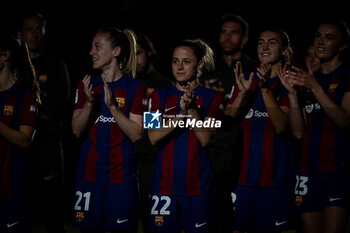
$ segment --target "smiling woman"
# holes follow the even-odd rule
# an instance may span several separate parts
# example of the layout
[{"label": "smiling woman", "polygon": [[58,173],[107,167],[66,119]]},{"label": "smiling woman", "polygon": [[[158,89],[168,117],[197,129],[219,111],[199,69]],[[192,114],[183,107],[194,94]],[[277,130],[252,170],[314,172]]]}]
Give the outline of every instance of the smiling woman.
[{"label": "smiling woman", "polygon": [[87,75],[78,83],[76,101],[73,114],[72,125],[75,135],[83,138],[77,171],[75,189],[74,222],[75,226],[80,228],[84,231],[91,231],[134,232],[138,226],[138,192],[135,162],[136,158],[134,142],[142,136],[142,115],[147,106],[147,90],[145,84],[133,77],[136,70],[136,45],[133,32],[129,30],[122,31],[116,28],[103,28],[96,33],[93,39],[90,53],[93,63],[93,68],[101,71],[101,75]]},{"label": "smiling woman", "polygon": [[243,73],[242,64],[238,62],[235,68],[236,86],[225,110],[225,116],[233,117],[232,121],[239,123],[243,133],[243,141],[242,160],[240,164],[240,172],[237,186],[231,194],[233,203],[236,225],[235,232],[278,232],[294,229],[292,209],[292,194],[293,160],[291,152],[291,141],[288,135],[289,114],[290,109],[286,90],[277,75],[279,68],[290,62],[293,54],[291,49],[288,35],[283,30],[276,28],[268,28],[260,31],[257,48],[257,53],[261,63],[254,73]]},{"label": "smiling woman", "polygon": [[[347,209],[349,201],[350,187],[349,160],[350,149],[349,145],[350,139],[348,132],[350,121],[350,69],[349,64],[343,62],[342,56],[349,48],[349,30],[346,24],[338,19],[327,19],[318,25],[314,39],[315,55],[320,61],[320,70],[314,71],[309,63],[307,72],[296,67],[294,72],[290,72],[288,79],[290,84],[301,87],[301,100],[300,105],[305,111],[303,116],[306,120],[301,152],[298,158],[295,189],[295,200],[296,210],[300,213],[303,231],[308,232],[319,232],[324,231],[343,232],[346,226]],[[290,122],[294,126],[296,122]]]}]

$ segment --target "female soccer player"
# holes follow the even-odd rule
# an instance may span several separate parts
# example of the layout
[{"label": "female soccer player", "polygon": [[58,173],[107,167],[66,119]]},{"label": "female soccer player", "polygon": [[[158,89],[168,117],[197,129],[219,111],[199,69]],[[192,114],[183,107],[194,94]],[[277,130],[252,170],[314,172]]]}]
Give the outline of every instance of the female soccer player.
[{"label": "female soccer player", "polygon": [[[31,232],[28,208],[28,200],[29,192],[27,184],[28,175],[26,171],[25,160],[26,150],[31,144],[37,116],[36,90],[31,90],[35,81],[35,72],[30,60],[26,45],[22,42],[20,44],[12,37],[1,34],[0,39],[0,142],[0,232]],[[37,102],[40,103],[40,97]]]},{"label": "female soccer player", "polygon": [[76,196],[74,209],[75,215],[75,225],[85,230],[96,231],[130,232],[137,228],[138,194],[136,175],[134,142],[142,137],[142,115],[147,107],[147,90],[145,85],[134,77],[136,69],[136,45],[132,30],[121,30],[114,28],[103,28],[94,36],[90,53],[92,58],[93,68],[101,71],[100,75],[86,75],[78,86],[72,122],[73,133],[78,136],[86,137],[82,145],[78,165],[76,180]]},{"label": "female soccer player", "polygon": [[243,154],[240,168],[240,172],[237,186],[232,194],[236,224],[236,232],[250,231],[255,232],[277,232],[293,229],[292,214],[292,179],[293,171],[291,149],[288,131],[289,127],[289,102],[284,88],[277,75],[277,71],[281,65],[291,61],[293,55],[288,36],[285,32],[277,28],[268,28],[260,32],[257,48],[258,57],[261,64],[257,69],[256,73],[250,73],[249,78],[245,78],[240,62],[235,67],[237,86],[234,90],[233,94],[226,107],[225,114],[232,117],[239,122],[243,132]]},{"label": "female soccer player", "polygon": [[[313,72],[311,64],[308,65],[308,72],[294,66],[294,71],[287,72],[281,70],[281,74],[290,92],[294,92],[294,86],[302,86],[301,105],[306,120],[305,131],[303,135],[301,155],[298,159],[295,189],[295,203],[297,211],[301,214],[301,219],[303,231],[312,233],[321,232],[344,232],[346,226],[347,208],[349,203],[350,179],[349,167],[350,163],[350,138],[349,134],[350,112],[350,66],[342,61],[342,57],[348,48],[349,44],[349,29],[343,21],[336,19],[328,19],[320,23],[316,31],[314,40],[315,54],[320,60],[320,70]],[[291,126],[295,126],[297,122],[291,117]],[[292,127],[293,132],[299,132],[296,128]]]},{"label": "female soccer player", "polygon": [[205,148],[215,131],[215,127],[219,127],[223,106],[223,94],[214,90],[206,88],[199,84],[198,78],[203,69],[210,69],[214,67],[212,51],[208,45],[201,40],[186,40],[178,43],[173,51],[172,62],[172,72],[176,80],[176,85],[166,88],[156,89],[152,94],[150,102],[151,111],[163,113],[160,129],[150,129],[148,133],[151,144],[158,144],[160,149],[156,161],[151,194],[151,214],[149,228],[151,232],[206,232],[210,231],[211,196],[214,190],[211,165]]}]

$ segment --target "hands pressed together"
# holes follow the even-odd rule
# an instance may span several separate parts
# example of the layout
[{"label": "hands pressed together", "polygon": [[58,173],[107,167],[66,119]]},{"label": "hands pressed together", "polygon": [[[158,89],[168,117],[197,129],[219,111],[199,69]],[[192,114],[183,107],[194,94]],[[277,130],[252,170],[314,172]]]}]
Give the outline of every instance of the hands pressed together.
[{"label": "hands pressed together", "polygon": [[[313,74],[310,63],[309,63],[307,72],[300,68],[293,66],[287,62],[282,68],[282,64],[277,71],[277,74],[283,84],[290,94],[294,94],[296,92],[294,87],[298,86],[306,88],[313,90],[319,85]],[[254,74],[255,73],[251,72],[249,78],[245,79],[242,69],[242,64],[238,61],[234,70],[235,74],[237,87],[239,88],[241,94],[246,94],[250,90]],[[271,75],[271,65],[267,64],[261,64],[257,69],[257,75],[260,79],[259,84],[260,89],[265,89],[269,87],[269,79]]]},{"label": "hands pressed together", "polygon": [[284,67],[280,66],[277,72],[278,75],[282,83],[286,88],[289,92],[290,94],[294,94],[295,92],[295,86],[298,86],[306,88],[312,90],[316,88],[319,85],[313,74],[310,63],[307,64],[308,68],[308,71],[304,71],[303,69],[293,66],[292,66],[288,63],[287,63],[283,66]]},{"label": "hands pressed together", "polygon": [[[87,102],[92,103],[94,103],[96,100],[97,99],[92,87],[91,81],[91,77],[90,75],[86,75],[83,79],[84,89],[85,95],[86,93]],[[104,101],[107,107],[110,108],[114,106],[116,106],[115,103],[115,99],[113,98],[113,94],[109,87],[105,78],[105,77],[102,76],[102,79],[104,83],[104,93],[105,93],[104,97]]]},{"label": "hands pressed together", "polygon": [[180,113],[184,115],[187,115],[189,109],[193,109],[195,106],[195,102],[197,99],[198,98],[194,96],[193,88],[190,83],[186,83],[188,84],[184,87],[185,91],[183,95],[182,97],[181,95],[180,106]]}]

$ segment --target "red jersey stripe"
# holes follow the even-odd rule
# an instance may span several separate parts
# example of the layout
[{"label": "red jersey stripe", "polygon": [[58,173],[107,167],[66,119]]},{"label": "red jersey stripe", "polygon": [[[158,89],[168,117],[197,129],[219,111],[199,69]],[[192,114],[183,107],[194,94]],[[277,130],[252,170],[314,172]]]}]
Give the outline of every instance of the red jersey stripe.
[{"label": "red jersey stripe", "polygon": [[189,147],[188,145],[187,168],[187,195],[190,196],[196,196],[201,194],[200,175],[200,159],[198,155],[199,155],[199,143],[195,134],[190,130],[189,132],[188,141]]}]

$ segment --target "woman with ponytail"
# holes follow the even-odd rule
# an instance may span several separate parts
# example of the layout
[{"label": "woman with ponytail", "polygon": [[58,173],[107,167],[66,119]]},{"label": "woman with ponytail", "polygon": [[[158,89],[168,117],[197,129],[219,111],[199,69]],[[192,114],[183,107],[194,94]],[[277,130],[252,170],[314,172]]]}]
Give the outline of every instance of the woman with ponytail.
[{"label": "woman with ponytail", "polygon": [[[148,134],[151,143],[158,146],[159,150],[156,160],[151,191],[151,207],[149,227],[150,232],[207,232],[211,232],[211,221],[212,207],[211,203],[215,189],[212,174],[212,166],[206,148],[217,128],[221,127],[221,121],[224,97],[222,93],[205,87],[199,84],[199,78],[203,71],[209,71],[214,69],[214,59],[212,50],[203,40],[185,40],[178,43],[173,50],[172,61],[172,73],[176,80],[176,84],[170,87],[156,89],[151,96],[149,109],[159,114],[163,113],[163,120],[160,124],[160,128],[149,129]],[[201,122],[210,122],[215,124],[203,124],[201,128]]]},{"label": "woman with ponytail", "polygon": [[225,109],[225,116],[230,118],[242,128],[243,135],[242,142],[242,157],[237,185],[231,195],[234,209],[234,218],[236,222],[235,233],[244,232],[279,232],[294,229],[292,205],[293,160],[291,150],[291,135],[289,131],[289,112],[293,110],[288,98],[287,91],[282,85],[277,72],[280,67],[292,62],[293,53],[288,35],[282,29],[270,27],[262,30],[259,35],[257,47],[257,53],[260,63],[255,72],[243,73],[241,64],[237,63],[235,70],[236,81],[237,85]]},{"label": "woman with ponytail", "polygon": [[75,226],[81,228],[83,232],[132,232],[137,229],[138,193],[136,176],[135,155],[134,143],[142,137],[142,116],[147,107],[147,88],[142,82],[134,78],[136,70],[136,44],[134,34],[131,30],[121,30],[114,28],[103,28],[97,32],[93,39],[90,52],[93,68],[101,71],[100,75],[86,75],[79,83],[76,91],[75,104],[72,120],[72,127],[75,137],[82,137],[83,141],[80,152],[76,177],[74,215]]},{"label": "woman with ponytail", "polygon": [[35,83],[35,72],[29,57],[26,45],[10,36],[2,35],[0,37],[0,136],[0,232],[29,232],[30,228],[28,210],[28,201],[27,176],[25,168],[25,157],[26,151],[31,144],[34,132],[37,115],[37,103],[41,103],[38,96],[36,104],[37,89]]}]

